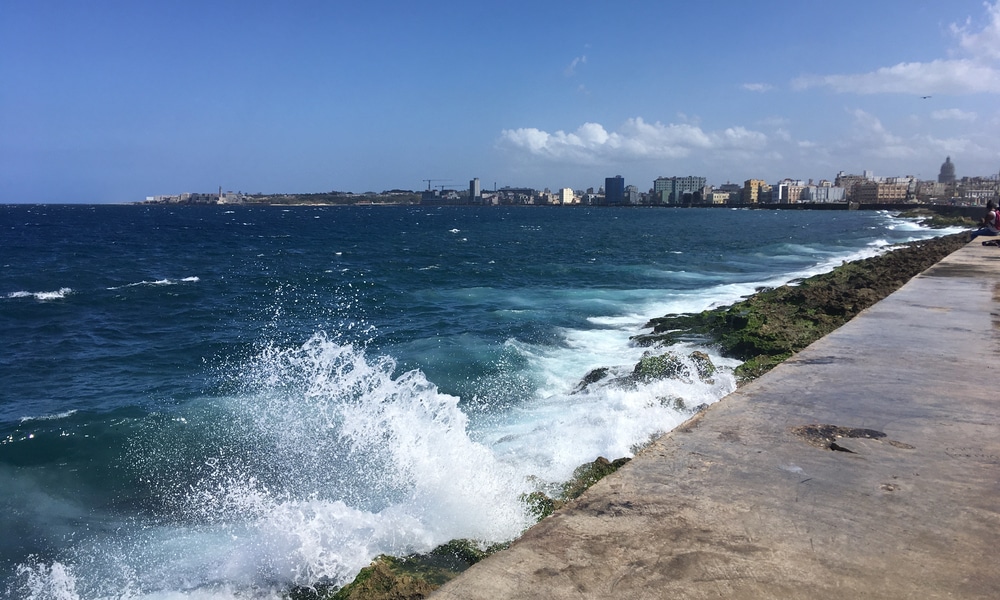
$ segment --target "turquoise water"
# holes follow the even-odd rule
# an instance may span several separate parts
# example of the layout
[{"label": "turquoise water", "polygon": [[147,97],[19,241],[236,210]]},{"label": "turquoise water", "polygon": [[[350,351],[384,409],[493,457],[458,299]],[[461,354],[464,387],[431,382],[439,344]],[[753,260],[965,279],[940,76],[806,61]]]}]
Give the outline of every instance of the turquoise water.
[{"label": "turquoise water", "polygon": [[377,554],[423,551],[457,536],[496,542],[513,538],[530,523],[519,496],[537,489],[550,491],[584,461],[622,456],[691,415],[660,399],[680,397],[690,406],[714,402],[733,389],[732,361],[714,355],[723,372],[711,382],[669,380],[627,389],[599,385],[572,394],[581,377],[598,366],[624,375],[645,351],[628,343],[650,317],[730,303],[760,287],[828,270],[842,261],[878,253],[889,244],[937,235],[917,224],[877,212],[593,208],[24,206],[0,206],[0,523],[0,589],[17,598],[199,598],[272,597],[293,583],[348,580]]}]

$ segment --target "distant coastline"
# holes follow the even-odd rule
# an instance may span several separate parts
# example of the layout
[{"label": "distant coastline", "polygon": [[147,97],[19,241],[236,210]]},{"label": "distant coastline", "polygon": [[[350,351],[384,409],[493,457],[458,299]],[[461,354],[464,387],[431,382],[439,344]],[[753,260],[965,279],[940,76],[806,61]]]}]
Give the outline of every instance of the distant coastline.
[{"label": "distant coastline", "polygon": [[858,208],[865,205],[916,205],[985,206],[987,200],[1000,197],[1000,179],[996,176],[955,178],[949,156],[937,180],[921,180],[915,177],[875,177],[869,170],[860,176],[840,171],[834,180],[806,181],[786,178],[774,184],[758,179],[748,179],[742,183],[710,184],[702,176],[658,177],[648,191],[641,191],[637,185],[626,185],[622,175],[605,178],[603,187],[582,189],[565,188],[559,189],[503,186],[483,189],[479,178],[471,179],[467,188],[447,180],[425,179],[426,191],[396,189],[358,193],[335,190],[317,193],[248,194],[241,191],[224,191],[221,186],[213,193],[189,192],[173,195],[147,196],[144,203],[163,204],[266,204],[289,205],[450,205],[494,206],[515,205],[696,207],[782,207],[786,205],[833,209]]},{"label": "distant coastline", "polygon": [[979,205],[911,202],[903,203],[809,202],[779,203],[706,203],[613,205],[597,203],[593,204],[552,204],[528,202],[493,204],[435,197],[428,200],[423,193],[400,191],[358,194],[342,192],[308,194],[240,195],[238,201],[234,195],[220,200],[218,195],[198,194],[184,194],[177,196],[162,196],[131,204],[138,205],[202,206],[305,206],[328,207],[359,206],[445,206],[464,207],[487,206],[513,206],[577,208],[697,208],[771,210],[884,210],[903,213],[909,217],[933,218],[934,223],[924,222],[931,226],[973,226],[982,215],[983,207]]}]

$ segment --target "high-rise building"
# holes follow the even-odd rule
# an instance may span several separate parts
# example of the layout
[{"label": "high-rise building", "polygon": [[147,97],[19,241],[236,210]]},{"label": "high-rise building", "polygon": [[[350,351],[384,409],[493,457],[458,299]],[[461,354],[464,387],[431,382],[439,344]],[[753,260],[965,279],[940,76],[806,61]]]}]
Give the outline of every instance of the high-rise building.
[{"label": "high-rise building", "polygon": [[605,179],[605,200],[607,204],[614,205],[619,205],[623,203],[625,199],[625,187],[624,178],[620,175]]},{"label": "high-rise building", "polygon": [[686,176],[688,177],[660,177],[654,180],[654,198],[663,204],[680,204],[685,202],[686,194],[690,201],[696,197],[700,198],[701,193],[706,184],[706,177]]},{"label": "high-rise building", "polygon": [[770,186],[763,180],[749,179],[744,182],[743,193],[743,202],[749,204],[756,204],[762,201],[762,192],[770,193]]},{"label": "high-rise building", "polygon": [[953,183],[956,181],[955,168],[954,163],[952,163],[949,155],[942,165],[938,177],[938,183]]},{"label": "high-rise building", "polygon": [[479,178],[470,179],[469,198],[470,203],[477,203],[481,202],[482,198]]},{"label": "high-rise building", "polygon": [[641,200],[641,194],[638,189],[636,185],[628,185],[625,189],[625,197],[626,203],[632,205],[636,205],[640,204]]}]

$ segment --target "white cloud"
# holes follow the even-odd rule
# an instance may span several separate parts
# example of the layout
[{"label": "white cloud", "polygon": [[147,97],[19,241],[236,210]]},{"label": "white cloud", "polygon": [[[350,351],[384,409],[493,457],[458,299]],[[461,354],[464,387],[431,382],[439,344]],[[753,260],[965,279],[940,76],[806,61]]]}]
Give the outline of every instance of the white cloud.
[{"label": "white cloud", "polygon": [[850,112],[854,120],[850,133],[840,144],[840,156],[854,155],[877,161],[889,161],[881,164],[907,165],[911,168],[915,165],[935,160],[940,156],[987,156],[996,153],[1000,148],[990,139],[981,139],[977,140],[977,136],[967,134],[949,138],[940,138],[927,134],[916,134],[904,137],[890,131],[874,116],[862,110],[855,110]]},{"label": "white cloud", "polygon": [[917,95],[935,93],[1000,93],[1000,70],[969,60],[936,60],[929,63],[901,63],[891,67],[884,67],[869,73],[850,75],[808,76],[798,78],[792,82],[793,89],[801,90],[813,87],[828,87],[836,91],[862,94],[901,93]]},{"label": "white cloud", "polygon": [[534,128],[502,130],[499,145],[534,156],[561,162],[584,164],[646,158],[660,159],[683,158],[693,153],[710,151],[756,153],[767,146],[767,135],[739,126],[717,131],[705,131],[698,125],[649,123],[638,117],[627,120],[617,131],[609,132],[599,123],[585,123],[574,132],[557,131],[550,133]]},{"label": "white cloud", "polygon": [[978,32],[971,31],[971,20],[967,20],[963,27],[952,23],[951,30],[958,38],[960,46],[970,55],[983,61],[1000,60],[1000,0],[992,5],[985,3],[986,9],[991,22]]},{"label": "white cloud", "polygon": [[965,111],[952,108],[954,109],[947,109],[934,111],[931,113],[931,117],[936,120],[950,120],[967,121],[971,122],[977,120],[978,116],[977,113]]},{"label": "white cloud", "polygon": [[854,119],[854,127],[849,137],[845,142],[854,148],[859,149],[865,155],[878,158],[907,159],[915,157],[917,153],[915,146],[909,142],[887,130],[878,118],[862,110],[858,109],[850,112]]},{"label": "white cloud", "polygon": [[792,81],[792,89],[801,90],[817,87],[827,87],[839,92],[866,94],[897,93],[920,95],[935,93],[943,94],[1000,93],[1000,72],[996,63],[1000,56],[1000,0],[993,4],[985,3],[988,23],[975,31],[971,20],[960,26],[953,24],[951,30],[958,40],[959,47],[966,57],[934,60],[930,62],[905,62],[871,72],[858,74],[815,76],[804,76]]},{"label": "white cloud", "polygon": [[586,54],[573,59],[569,66],[564,70],[565,75],[569,77],[574,75],[578,66],[582,64],[586,64],[587,60]]},{"label": "white cloud", "polygon": [[773,86],[769,84],[763,83],[746,83],[742,85],[742,89],[749,91],[761,93],[767,92],[772,90]]},{"label": "white cloud", "polygon": [[945,156],[962,157],[964,167],[972,173],[994,168],[995,158],[1000,156],[1000,139],[985,124],[991,115],[954,109],[937,111],[934,118],[952,119],[934,130],[922,127],[930,122],[927,117],[915,123],[898,114],[890,122],[867,110],[845,109],[839,118],[829,115],[832,126],[820,131],[810,127],[811,123],[793,124],[783,117],[771,117],[746,126],[713,129],[693,118],[677,117],[671,123],[651,122],[635,116],[614,128],[590,121],[570,131],[547,131],[537,128],[503,129],[496,145],[514,160],[520,177],[530,170],[538,177],[588,178],[594,173],[616,172],[640,180],[662,174],[663,170],[707,175],[714,183],[749,178],[832,178],[836,171],[870,169],[885,175],[919,175],[931,165],[935,170]]}]

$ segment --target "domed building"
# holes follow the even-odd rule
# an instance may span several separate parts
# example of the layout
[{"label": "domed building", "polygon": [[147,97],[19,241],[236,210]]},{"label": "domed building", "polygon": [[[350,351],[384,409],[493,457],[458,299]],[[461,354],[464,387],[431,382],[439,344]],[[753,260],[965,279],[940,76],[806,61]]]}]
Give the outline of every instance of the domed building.
[{"label": "domed building", "polygon": [[946,161],[942,164],[938,178],[938,183],[953,183],[956,181],[955,168],[954,164],[951,162],[950,157],[946,157]]}]

